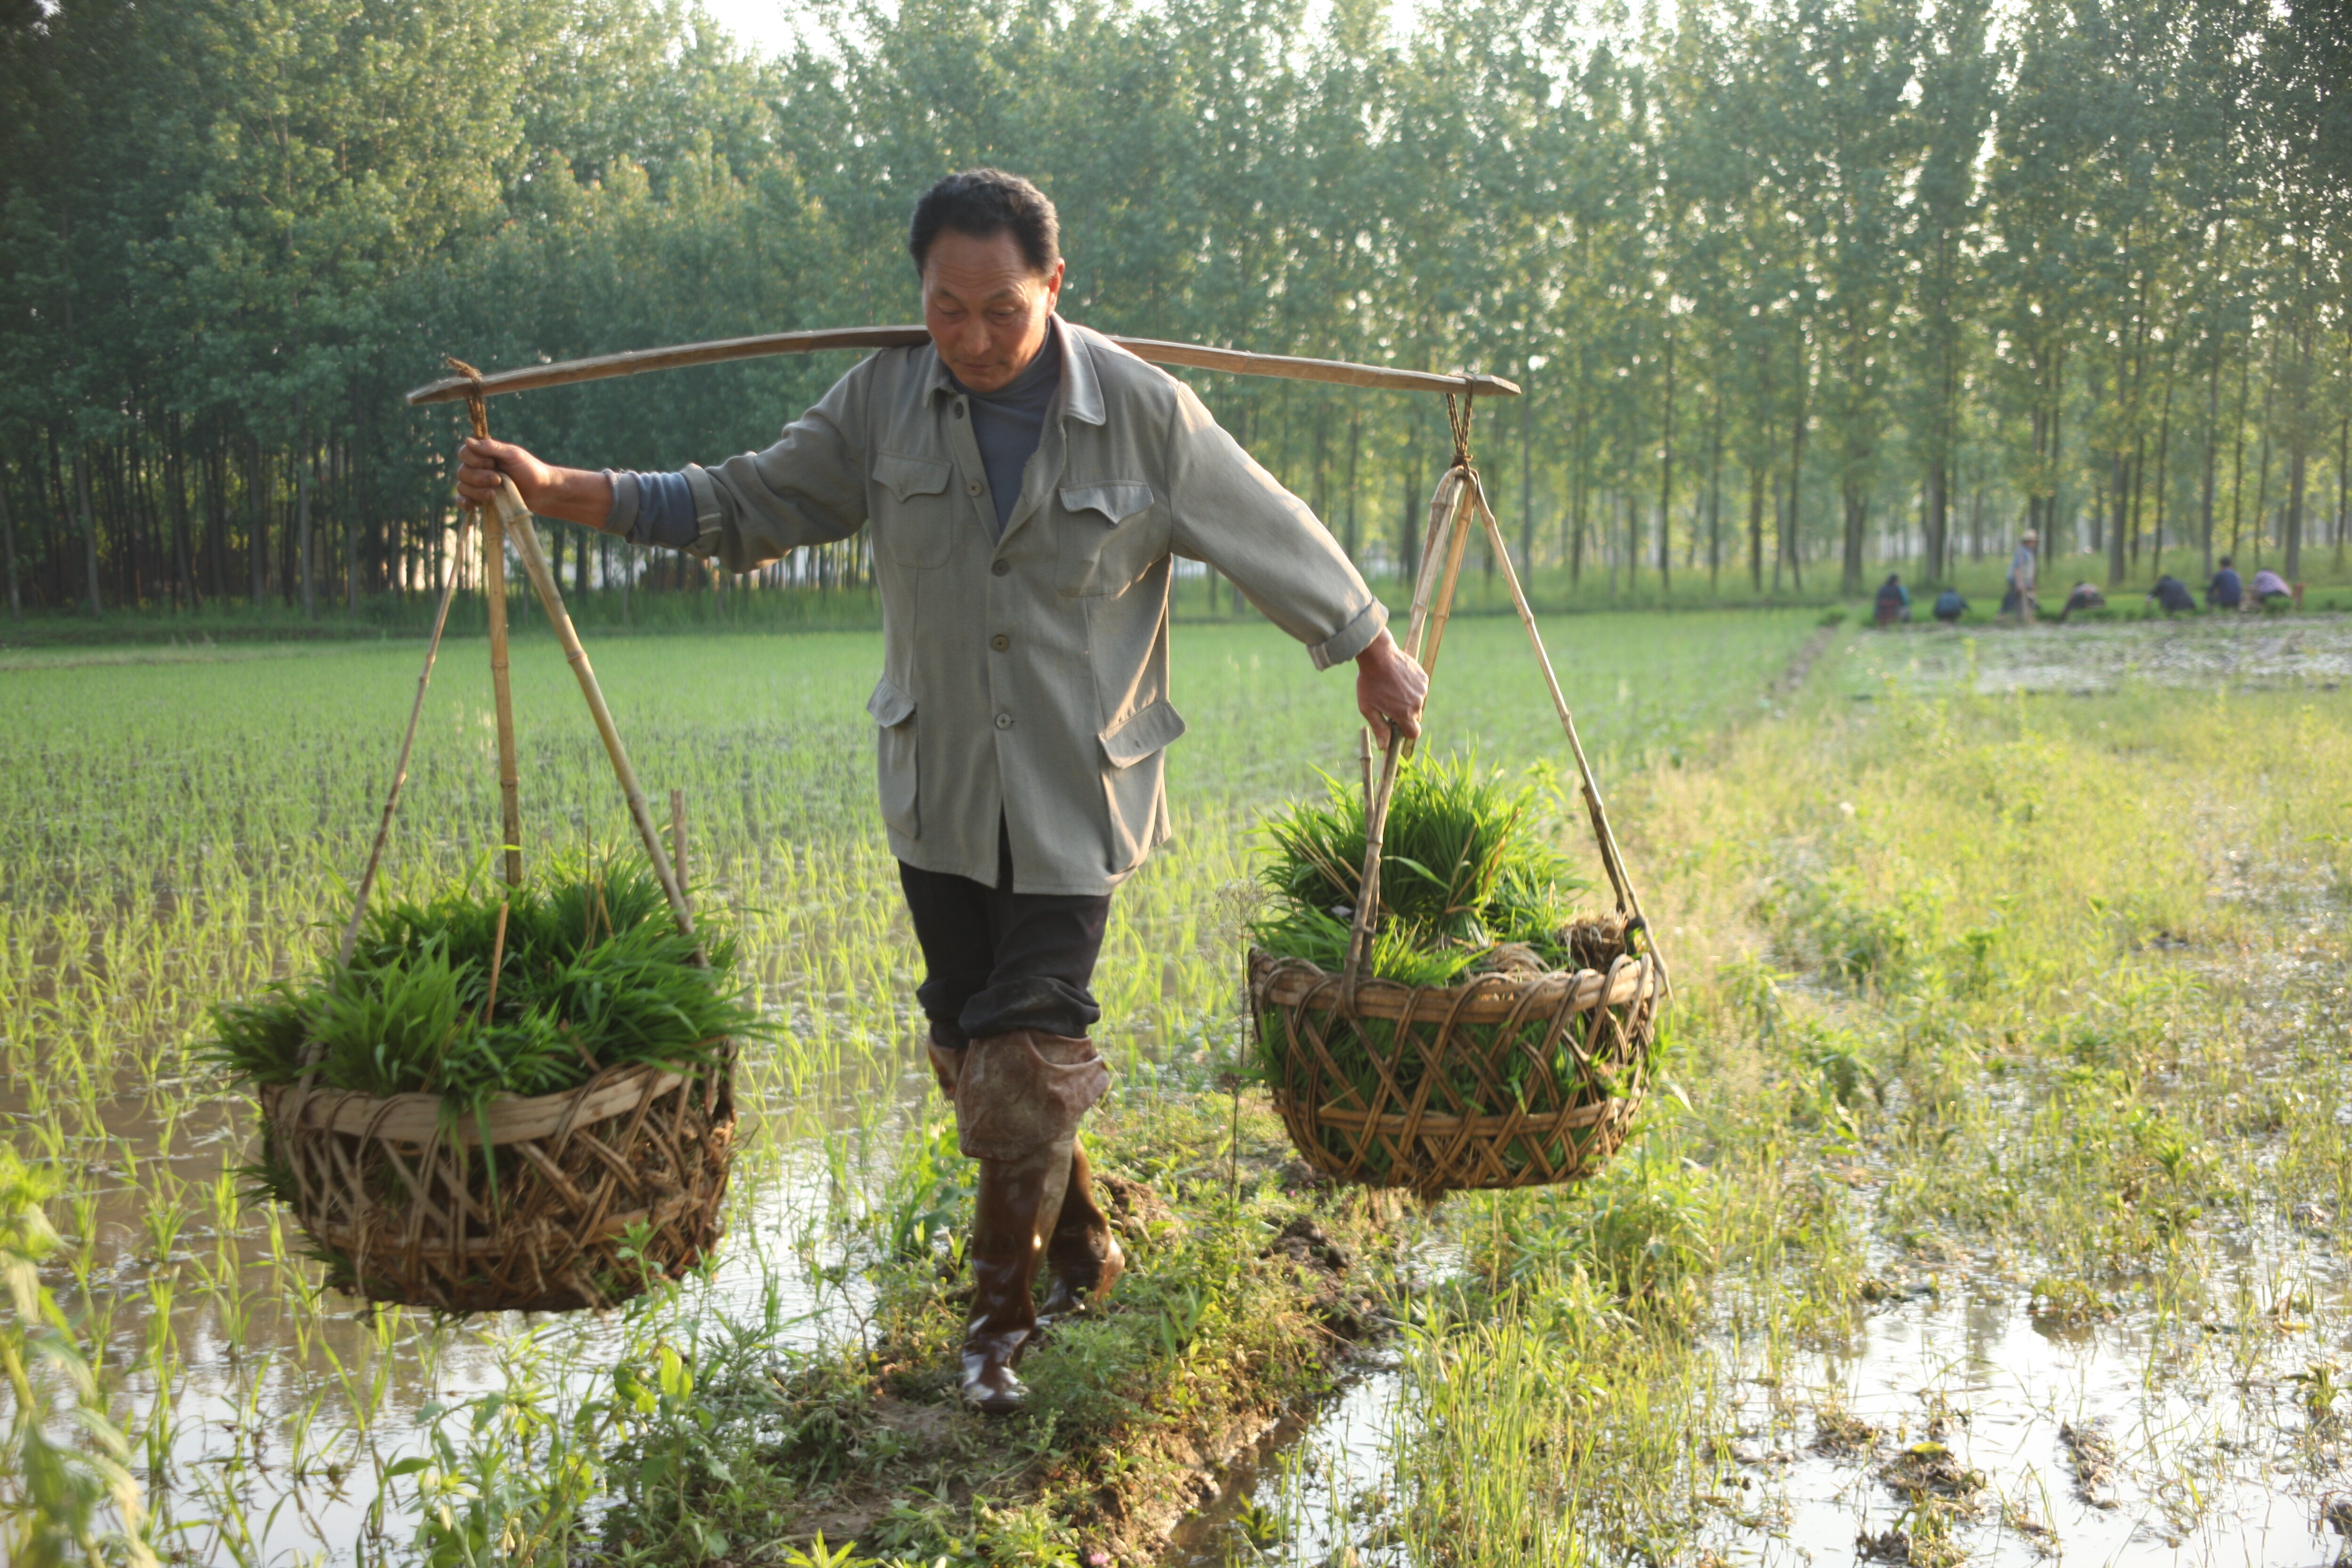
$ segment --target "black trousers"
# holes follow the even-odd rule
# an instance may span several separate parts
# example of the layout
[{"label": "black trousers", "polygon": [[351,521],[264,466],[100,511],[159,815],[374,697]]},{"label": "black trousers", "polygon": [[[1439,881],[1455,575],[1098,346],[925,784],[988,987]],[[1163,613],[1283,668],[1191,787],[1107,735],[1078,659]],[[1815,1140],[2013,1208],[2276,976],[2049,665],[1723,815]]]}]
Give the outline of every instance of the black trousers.
[{"label": "black trousers", "polygon": [[902,887],[929,973],[917,996],[928,1017],[966,1038],[985,1038],[1022,1028],[1067,1037],[1084,1037],[1102,1015],[1088,987],[1105,935],[1110,897],[1014,893],[1009,834],[1001,822],[998,875],[994,888],[966,878],[899,865]]}]

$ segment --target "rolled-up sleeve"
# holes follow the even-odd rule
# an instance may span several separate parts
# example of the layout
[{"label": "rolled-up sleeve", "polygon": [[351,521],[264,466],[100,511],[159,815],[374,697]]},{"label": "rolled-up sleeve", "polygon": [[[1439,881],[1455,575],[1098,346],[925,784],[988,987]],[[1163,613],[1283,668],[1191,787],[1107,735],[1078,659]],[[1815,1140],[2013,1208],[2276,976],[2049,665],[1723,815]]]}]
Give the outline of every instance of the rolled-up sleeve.
[{"label": "rolled-up sleeve", "polygon": [[1318,670],[1353,658],[1378,638],[1388,615],[1331,535],[1307,507],[1255,462],[1214,420],[1191,390],[1179,385],[1167,458],[1172,525],[1171,545],[1177,554],[1206,562],[1224,575],[1274,624],[1304,645]]},{"label": "rolled-up sleeve", "polygon": [[848,537],[867,521],[866,479],[867,363],[863,363],[840,379],[815,405],[785,427],[776,442],[762,451],[740,455],[714,467],[689,465],[682,471],[693,500],[697,537],[686,549],[736,572],[748,571],[801,546],[832,542]]}]

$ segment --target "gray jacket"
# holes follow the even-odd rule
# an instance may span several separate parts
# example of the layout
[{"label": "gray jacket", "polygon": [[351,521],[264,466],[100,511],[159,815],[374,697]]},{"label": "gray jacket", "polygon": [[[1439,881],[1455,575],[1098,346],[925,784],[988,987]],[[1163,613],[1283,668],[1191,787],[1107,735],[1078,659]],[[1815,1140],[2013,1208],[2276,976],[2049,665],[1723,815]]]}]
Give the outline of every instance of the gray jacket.
[{"label": "gray jacket", "polygon": [[[1386,613],[1320,522],[1223,431],[1188,387],[1091,331],[1055,319],[1066,368],[1019,502],[996,542],[987,482],[962,398],[931,346],[881,351],[854,368],[768,449],[686,471],[701,533],[691,550],[742,572],[801,546],[841,540],[868,523],[885,628],[884,669],[866,707],[877,724],[880,800],[892,853],[912,866],[994,884],[1000,813],[1008,828],[1019,892],[1099,895],[1116,886],[1170,836],[1162,753],[1186,730],[1168,691],[1168,615],[1173,556],[1209,562],[1307,651],[1318,669],[1355,658],[1384,627]],[[634,493],[619,498],[614,521],[626,527]]]}]

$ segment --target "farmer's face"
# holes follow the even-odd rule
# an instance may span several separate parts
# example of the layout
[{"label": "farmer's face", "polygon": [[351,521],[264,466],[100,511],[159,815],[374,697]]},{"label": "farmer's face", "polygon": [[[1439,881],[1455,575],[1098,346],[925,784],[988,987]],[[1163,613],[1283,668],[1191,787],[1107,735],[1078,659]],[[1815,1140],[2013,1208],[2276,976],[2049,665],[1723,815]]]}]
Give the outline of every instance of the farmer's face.
[{"label": "farmer's face", "polygon": [[1009,230],[982,238],[947,229],[934,238],[921,271],[925,324],[942,360],[964,388],[980,393],[994,392],[1010,383],[1026,367],[1043,345],[1063,279],[1064,263],[1057,258],[1048,272],[1031,269]]}]

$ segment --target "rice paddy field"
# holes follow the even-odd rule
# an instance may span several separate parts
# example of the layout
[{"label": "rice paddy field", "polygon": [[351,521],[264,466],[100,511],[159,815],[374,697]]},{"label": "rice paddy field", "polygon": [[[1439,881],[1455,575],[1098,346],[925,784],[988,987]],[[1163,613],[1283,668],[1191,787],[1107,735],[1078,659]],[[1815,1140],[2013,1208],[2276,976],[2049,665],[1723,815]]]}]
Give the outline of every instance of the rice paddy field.
[{"label": "rice paddy field", "polygon": [[[1192,727],[1170,760],[1179,839],[1120,892],[1097,985],[1118,1081],[1096,1126],[1135,1206],[1139,1266],[1103,1319],[1054,1335],[1026,1363],[1039,1408],[987,1428],[940,1404],[964,1178],[914,1041],[916,958],[871,796],[873,633],[614,639],[591,650],[648,787],[686,791],[699,901],[732,923],[772,1032],[748,1058],[729,1240],[706,1273],[617,1313],[439,1321],[335,1295],[278,1211],[241,1196],[252,1113],[200,1058],[208,1007],[296,969],[345,913],[415,678],[416,645],[45,656],[0,668],[0,1249],[38,1264],[12,1273],[0,1548],[130,1561],[125,1506],[158,1555],[201,1563],[1226,1562],[1434,1563],[2326,1562],[2352,1521],[2352,727],[2336,683],[2345,623],[2239,624],[1863,633],[1806,610],[1556,616],[1545,629],[1676,980],[1667,1084],[1610,1171],[1580,1188],[1452,1196],[1431,1209],[1301,1182],[1244,1065],[1237,984],[1258,813],[1357,767],[1350,689],[1262,625],[1178,627],[1174,697]],[[434,681],[388,875],[405,892],[486,872],[499,815],[483,645],[455,642]],[[1536,776],[1573,852],[1561,742],[1515,621],[1465,617],[1450,629],[1431,708],[1433,744]],[[526,854],[624,841],[626,816],[552,641],[516,643]],[[77,1393],[68,1345],[96,1370]]]}]

